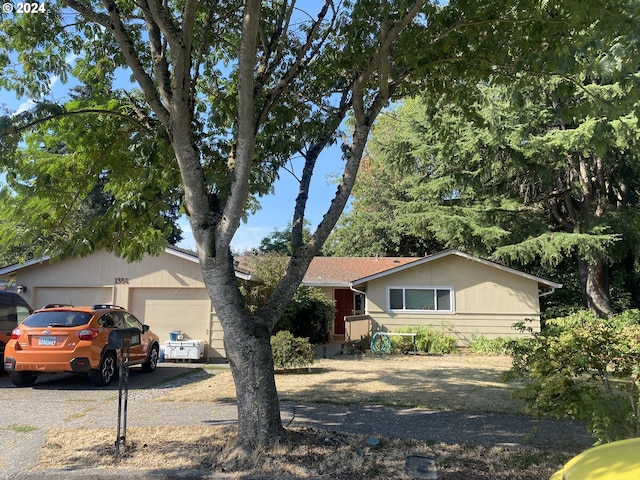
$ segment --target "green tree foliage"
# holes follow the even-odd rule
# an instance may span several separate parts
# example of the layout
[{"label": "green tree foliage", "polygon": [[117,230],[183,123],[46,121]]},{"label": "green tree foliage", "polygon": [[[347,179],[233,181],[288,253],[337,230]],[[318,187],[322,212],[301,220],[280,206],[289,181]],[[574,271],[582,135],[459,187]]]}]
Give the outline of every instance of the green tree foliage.
[{"label": "green tree foliage", "polygon": [[[293,296],[274,328],[274,332],[285,330],[291,332],[294,336],[306,338],[313,343],[318,343],[326,341],[329,333],[329,329],[334,317],[334,302],[329,299],[317,288],[300,285]],[[267,301],[278,283],[285,274],[289,260],[289,256],[273,253],[250,255],[243,257],[242,267],[250,271],[257,280],[256,282],[243,282],[240,287],[247,308],[252,312],[257,312]]]},{"label": "green tree foliage", "polygon": [[335,307],[334,301],[330,299],[321,291],[318,288],[301,285],[297,290],[279,321],[274,328],[274,331],[287,330],[297,337],[303,337],[316,344],[328,341],[329,336],[334,318]]},{"label": "green tree foliage", "polygon": [[250,272],[256,281],[240,283],[240,291],[242,295],[245,306],[251,314],[256,314],[267,302],[279,282],[285,274],[289,262],[289,258],[281,254],[272,252],[265,254],[248,254],[242,258],[241,268]]},{"label": "green tree foliage", "polygon": [[98,94],[86,92],[73,92],[73,99],[61,107],[47,103],[13,117],[0,145],[4,168],[7,173],[6,182],[0,190],[0,232],[3,256],[18,252],[22,259],[44,256],[81,256],[102,248],[109,248],[131,259],[139,257],[142,253],[155,252],[168,243],[176,243],[181,237],[177,221],[181,195],[176,180],[178,174],[169,143],[157,131],[144,127],[124,112],[134,109],[130,101],[114,99],[115,93]]},{"label": "green tree foliage", "polygon": [[568,317],[549,320],[543,332],[534,334],[532,338],[512,344],[513,366],[504,377],[508,379],[524,379],[527,385],[517,394],[526,401],[528,411],[538,414],[551,414],[562,417],[586,420],[593,433],[600,442],[638,436],[640,432],[640,311],[631,310],[606,320],[598,319],[590,313],[582,311]]},{"label": "green tree foliage", "polygon": [[[374,129],[371,150],[375,172],[396,179],[390,185],[400,185],[399,192],[381,189],[378,194],[394,204],[397,215],[385,221],[388,226],[401,234],[435,239],[443,245],[520,263],[539,262],[553,268],[572,257],[580,269],[586,305],[603,316],[610,313],[607,264],[635,253],[638,248],[640,185],[639,130],[635,114],[640,78],[637,74],[618,76],[615,83],[606,83],[602,73],[595,83],[592,77],[579,79],[527,77],[512,87],[478,85],[474,105],[453,102],[450,97],[424,97],[407,100],[392,113],[381,118]],[[357,218],[362,211],[354,209],[349,218]]]},{"label": "green tree foliage", "polygon": [[382,167],[370,155],[363,160],[352,194],[351,208],[341,218],[325,247],[325,252],[332,256],[421,256],[441,251],[443,244],[427,233],[415,234],[404,218],[397,215],[397,203],[409,200],[406,193],[407,183],[406,178],[398,174],[396,169]]},{"label": "green tree foliage", "polygon": [[[277,253],[286,255],[290,255],[293,253],[291,247],[291,236],[292,226],[290,223],[285,229],[274,229],[268,236],[263,238],[257,248],[257,252],[264,253]],[[311,237],[310,222],[306,221],[303,230],[303,240],[308,241]]]}]

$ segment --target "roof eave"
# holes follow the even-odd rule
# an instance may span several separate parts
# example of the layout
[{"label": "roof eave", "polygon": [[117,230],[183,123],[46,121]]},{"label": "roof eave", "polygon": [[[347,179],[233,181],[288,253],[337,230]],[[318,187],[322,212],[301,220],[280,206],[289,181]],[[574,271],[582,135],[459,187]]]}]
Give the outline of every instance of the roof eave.
[{"label": "roof eave", "polygon": [[323,287],[344,288],[349,288],[351,284],[350,282],[328,281],[306,281],[302,280],[302,285],[306,286],[315,287]]},{"label": "roof eave", "polygon": [[[29,260],[22,264],[14,264],[0,269],[0,277],[12,274],[24,268],[43,263],[50,260],[50,256],[45,256],[41,258]],[[198,264],[199,260],[196,254],[189,253],[183,250],[173,249],[175,248],[167,247],[163,250],[168,254]],[[240,279],[248,281],[255,281],[256,277],[248,273],[237,270],[235,270],[235,276]]]},{"label": "roof eave", "polygon": [[556,283],[497,263],[470,255],[464,252],[454,249],[449,249],[414,261],[373,275],[352,281],[351,285],[360,285],[379,278],[402,271],[406,269],[452,255],[455,255],[468,260],[473,261],[516,275],[526,278],[553,289],[558,288],[562,288],[562,284]]},{"label": "roof eave", "polygon": [[46,256],[39,259],[35,259],[29,260],[22,264],[18,263],[19,264],[14,264],[0,269],[0,277],[13,273],[23,268],[43,263],[51,259],[50,257]]}]

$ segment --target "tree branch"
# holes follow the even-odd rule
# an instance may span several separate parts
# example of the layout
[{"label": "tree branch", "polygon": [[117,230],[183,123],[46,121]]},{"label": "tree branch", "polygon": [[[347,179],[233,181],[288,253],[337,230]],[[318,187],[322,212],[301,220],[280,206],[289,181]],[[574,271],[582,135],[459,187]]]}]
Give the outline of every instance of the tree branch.
[{"label": "tree branch", "polygon": [[190,96],[194,101],[196,97],[196,90],[198,81],[200,74],[200,67],[206,51],[208,35],[208,32],[211,31],[214,19],[213,10],[214,9],[210,8],[207,15],[206,20],[202,34],[200,45],[197,53],[195,57],[195,63],[193,69],[193,75],[191,83],[191,91]]},{"label": "tree branch", "polygon": [[[291,82],[308,63],[313,57],[313,52],[318,49],[313,48],[313,44],[322,22],[326,16],[329,6],[332,5],[332,0],[327,0],[318,17],[314,22],[307,36],[307,41],[299,53],[295,61],[288,70],[282,77],[276,87],[270,91],[257,119],[256,128],[266,116],[281,93],[289,86]],[[275,62],[271,62],[271,66],[267,68],[265,73],[269,73],[273,71],[278,62],[278,57]],[[323,38],[319,43],[324,43],[332,28],[328,28]],[[272,44],[276,43],[273,40]]]},{"label": "tree branch", "polygon": [[230,158],[233,163],[229,167],[233,175],[229,196],[232,200],[225,203],[222,217],[216,228],[216,252],[222,252],[227,251],[234,234],[238,227],[242,217],[248,194],[248,186],[255,149],[254,112],[255,105],[254,74],[257,47],[256,43],[258,34],[261,8],[261,0],[246,0],[243,12],[242,34],[238,64],[238,127],[235,151],[230,153]]},{"label": "tree branch", "polygon": [[305,164],[300,182],[299,192],[296,198],[292,227],[291,244],[292,252],[303,246],[304,220],[306,210],[306,206],[309,196],[310,186],[313,173],[317,159],[322,151],[328,146],[333,137],[333,133],[344,119],[351,105],[349,91],[345,89],[340,102],[340,106],[335,113],[333,119],[325,124],[326,131],[309,149],[304,156],[305,160]]},{"label": "tree branch", "polygon": [[156,0],[146,0],[145,3],[146,8],[142,7],[143,6],[139,3],[144,13],[150,17],[161,31],[170,44],[171,48],[178,48],[182,39],[182,35],[179,27],[171,14],[171,12],[165,4]]},{"label": "tree branch", "polygon": [[18,133],[23,132],[43,123],[60,118],[77,115],[90,114],[104,114],[113,115],[126,120],[131,123],[139,127],[142,130],[153,134],[153,130],[149,128],[149,126],[132,117],[113,110],[93,109],[84,109],[82,110],[78,110],[67,112],[62,112],[32,121],[14,129],[10,132],[4,132],[0,133],[0,138],[7,137],[14,133]]},{"label": "tree branch", "polygon": [[153,14],[150,9],[141,7],[145,18],[149,39],[150,51],[154,67],[153,67],[161,97],[165,105],[169,105],[171,101],[172,96],[169,66],[166,55],[166,46],[162,40],[162,34],[158,24],[154,21]]},{"label": "tree branch", "polygon": [[113,0],[102,0],[109,13],[108,16],[98,13],[82,4],[76,0],[62,0],[63,4],[76,11],[89,20],[97,23],[108,29],[114,36],[127,63],[132,70],[134,76],[141,87],[147,101],[152,109],[165,125],[169,125],[169,113],[163,104],[158,94],[152,79],[145,70],[137,54],[135,46],[129,37],[126,29],[123,24],[116,6]]},{"label": "tree branch", "polygon": [[380,68],[384,60],[389,54],[392,45],[402,30],[409,25],[429,0],[417,0],[409,11],[397,22],[389,27],[385,35],[381,39],[379,49],[370,61],[368,65],[359,76],[357,81],[362,87],[372,74]]}]

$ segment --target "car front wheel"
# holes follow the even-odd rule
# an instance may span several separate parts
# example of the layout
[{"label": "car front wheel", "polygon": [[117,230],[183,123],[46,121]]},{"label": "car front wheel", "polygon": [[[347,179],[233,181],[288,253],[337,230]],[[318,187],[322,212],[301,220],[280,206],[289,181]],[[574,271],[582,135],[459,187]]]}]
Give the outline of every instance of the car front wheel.
[{"label": "car front wheel", "polygon": [[115,354],[111,352],[105,355],[98,369],[90,373],[90,380],[92,385],[100,387],[109,385],[115,375],[117,364]]},{"label": "car front wheel", "polygon": [[10,372],[10,377],[13,384],[18,387],[29,387],[33,385],[38,375],[29,371],[19,371],[17,372]]},{"label": "car front wheel", "polygon": [[143,372],[151,372],[155,370],[157,366],[159,358],[159,349],[158,345],[154,344],[152,346],[148,356],[147,361],[142,364],[142,368]]}]

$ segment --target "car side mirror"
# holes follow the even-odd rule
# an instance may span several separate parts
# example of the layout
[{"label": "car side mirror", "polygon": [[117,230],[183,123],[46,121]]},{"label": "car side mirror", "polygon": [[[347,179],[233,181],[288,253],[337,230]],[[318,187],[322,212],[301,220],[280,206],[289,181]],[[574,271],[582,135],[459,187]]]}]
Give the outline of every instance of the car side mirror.
[{"label": "car side mirror", "polygon": [[145,333],[150,330],[148,325],[143,325],[142,328],[142,332]]}]

